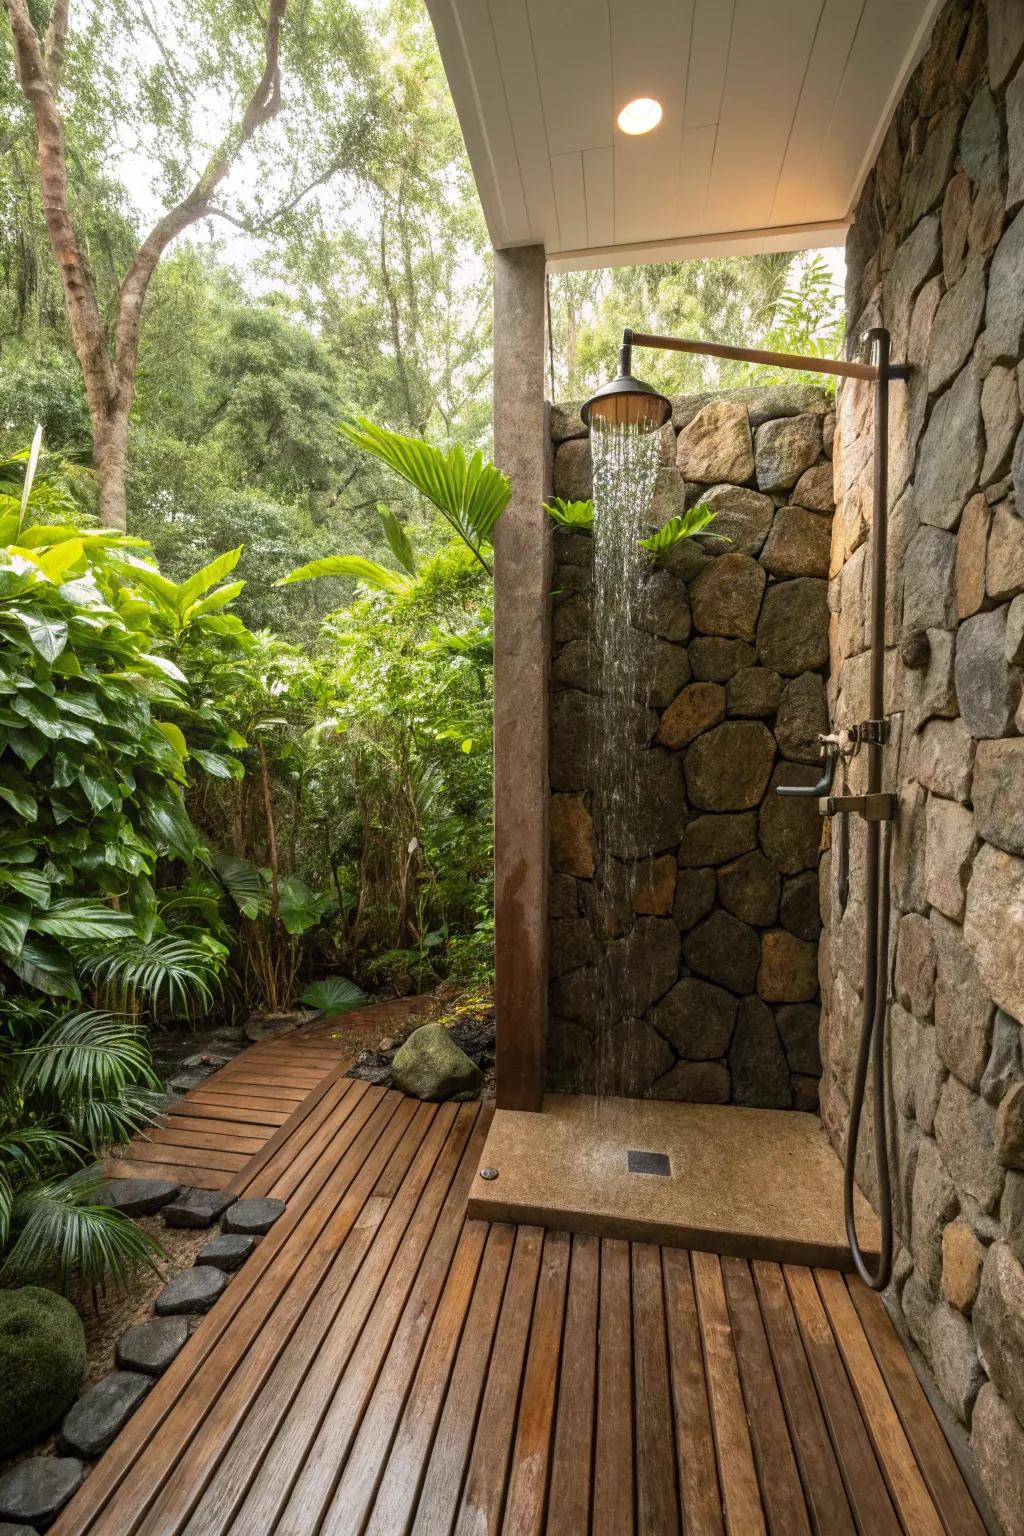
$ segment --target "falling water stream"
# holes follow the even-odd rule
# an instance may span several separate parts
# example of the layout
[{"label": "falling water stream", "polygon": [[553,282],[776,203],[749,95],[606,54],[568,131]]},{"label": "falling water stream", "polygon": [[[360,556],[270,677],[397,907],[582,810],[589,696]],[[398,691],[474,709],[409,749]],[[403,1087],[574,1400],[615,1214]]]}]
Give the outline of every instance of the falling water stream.
[{"label": "falling water stream", "polygon": [[623,1023],[634,1016],[635,970],[624,964],[623,936],[632,922],[632,870],[628,856],[634,853],[642,787],[636,761],[647,740],[645,727],[650,681],[645,656],[647,636],[636,627],[649,557],[640,544],[654,492],[659,459],[659,433],[624,424],[593,419],[591,439],[595,507],[591,650],[596,663],[601,699],[594,749],[594,818],[598,843],[597,909],[593,921],[600,959],[595,1058],[597,1093],[621,1091],[629,1076],[628,1045]]}]

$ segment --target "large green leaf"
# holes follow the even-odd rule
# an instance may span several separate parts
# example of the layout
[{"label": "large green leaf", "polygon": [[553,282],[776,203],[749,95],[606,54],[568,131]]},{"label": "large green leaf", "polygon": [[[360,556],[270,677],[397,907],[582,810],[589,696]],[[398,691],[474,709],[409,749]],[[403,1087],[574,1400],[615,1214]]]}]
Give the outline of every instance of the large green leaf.
[{"label": "large green leaf", "polygon": [[343,1014],[359,1007],[366,1001],[366,995],[356,983],[344,977],[332,976],[310,984],[302,995],[301,1001],[307,1006],[315,1008],[321,1014]]},{"label": "large green leaf", "polygon": [[35,822],[38,812],[38,802],[32,793],[26,780],[13,766],[0,762],[0,799],[8,804],[18,816],[29,822]]},{"label": "large green leaf", "polygon": [[61,653],[68,640],[68,625],[64,619],[48,619],[41,614],[27,609],[6,606],[2,611],[3,617],[13,619],[23,627],[33,648],[44,661],[52,664]]},{"label": "large green leaf", "polygon": [[253,865],[229,853],[214,850],[211,861],[214,871],[235,904],[245,917],[252,920],[269,912],[270,902],[266,883],[259,869]]},{"label": "large green leaf", "polygon": [[30,914],[27,908],[16,907],[9,904],[2,904],[0,908],[0,954],[9,962],[17,958],[22,950],[29,927]]},{"label": "large green leaf", "polygon": [[340,555],[320,558],[294,570],[274,584],[280,586],[295,582],[323,577],[351,577],[367,586],[397,594],[405,594],[411,590],[413,581],[408,577],[391,571],[377,563],[360,556]]},{"label": "large green leaf", "polygon": [[282,924],[291,936],[300,936],[318,924],[334,904],[333,899],[316,893],[298,876],[290,876],[280,881],[278,899],[278,914]]},{"label": "large green leaf", "polygon": [[15,867],[0,867],[0,886],[6,886],[31,900],[34,904],[44,909],[49,905],[51,888],[51,882],[47,875],[37,870]]},{"label": "large green leaf", "polygon": [[63,947],[28,933],[18,957],[9,961],[10,967],[21,980],[29,986],[50,996],[77,999],[81,996],[71,958]]},{"label": "large green leaf", "polygon": [[206,593],[234,569],[243,551],[243,547],[239,546],[219,556],[180,585],[178,590],[177,605],[179,614],[184,617],[189,607]]},{"label": "large green leaf", "polygon": [[418,439],[391,432],[357,416],[354,421],[341,424],[342,434],[355,446],[370,454],[391,468],[431,502],[480,559],[480,547],[490,543],[494,527],[511,499],[511,486],[505,474],[486,461],[479,450],[468,460],[460,444],[443,451]]},{"label": "large green leaf", "polygon": [[108,942],[131,936],[135,930],[131,913],[117,911],[101,902],[70,898],[52,904],[47,912],[33,916],[32,926],[35,931],[58,938],[84,942]]},{"label": "large green leaf", "polygon": [[401,567],[411,576],[415,577],[417,570],[415,554],[407,531],[390,507],[382,503],[377,503],[377,511],[382,523],[389,547]]}]

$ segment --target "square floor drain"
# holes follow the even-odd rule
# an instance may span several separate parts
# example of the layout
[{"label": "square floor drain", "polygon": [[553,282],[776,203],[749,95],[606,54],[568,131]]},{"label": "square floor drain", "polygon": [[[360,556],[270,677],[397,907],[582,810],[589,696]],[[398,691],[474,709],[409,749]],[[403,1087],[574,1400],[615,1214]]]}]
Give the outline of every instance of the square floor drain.
[{"label": "square floor drain", "polygon": [[671,1164],[669,1156],[663,1153],[630,1149],[627,1153],[627,1161],[628,1171],[632,1173],[640,1173],[667,1177],[671,1175]]}]

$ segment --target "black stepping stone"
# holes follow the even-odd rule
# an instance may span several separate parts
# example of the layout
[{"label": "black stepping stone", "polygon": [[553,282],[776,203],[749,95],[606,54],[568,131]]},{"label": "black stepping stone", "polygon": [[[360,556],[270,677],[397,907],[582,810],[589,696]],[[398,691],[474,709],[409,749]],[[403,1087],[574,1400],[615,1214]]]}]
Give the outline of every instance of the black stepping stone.
[{"label": "black stepping stone", "polygon": [[58,1448],[63,1452],[83,1457],[96,1458],[110,1445],[154,1383],[151,1376],[133,1371],[116,1370],[89,1389],[73,1406],[65,1417],[58,1438]]},{"label": "black stepping stone", "polygon": [[188,1323],[183,1316],[166,1316],[147,1320],[134,1325],[121,1336],[116,1348],[117,1365],[123,1370],[142,1372],[150,1376],[159,1376],[169,1365],[188,1339]]},{"label": "black stepping stone", "polygon": [[272,1198],[253,1198],[236,1201],[225,1213],[222,1222],[224,1233],[236,1233],[258,1235],[265,1235],[285,1210],[285,1202]]},{"label": "black stepping stone", "polygon": [[225,1288],[227,1281],[222,1271],[209,1265],[182,1271],[174,1277],[157,1297],[154,1303],[154,1310],[160,1316],[206,1312],[211,1308]]},{"label": "black stepping stone", "polygon": [[36,1528],[20,1523],[13,1523],[6,1521],[0,1521],[0,1536],[37,1536]]},{"label": "black stepping stone", "polygon": [[84,1482],[88,1469],[84,1462],[74,1457],[35,1456],[21,1461],[0,1477],[0,1519],[46,1528]]},{"label": "black stepping stone", "polygon": [[148,1179],[113,1179],[107,1181],[98,1193],[96,1202],[108,1205],[132,1217],[154,1214],[182,1193],[183,1185],[166,1180]]},{"label": "black stepping stone", "polygon": [[228,1207],[237,1202],[234,1195],[229,1192],[191,1189],[181,1198],[163,1207],[162,1216],[164,1222],[173,1227],[201,1229],[212,1225]]},{"label": "black stepping stone", "polygon": [[227,1272],[237,1270],[250,1255],[256,1245],[256,1237],[252,1235],[222,1233],[204,1245],[194,1260],[196,1265],[210,1265]]}]

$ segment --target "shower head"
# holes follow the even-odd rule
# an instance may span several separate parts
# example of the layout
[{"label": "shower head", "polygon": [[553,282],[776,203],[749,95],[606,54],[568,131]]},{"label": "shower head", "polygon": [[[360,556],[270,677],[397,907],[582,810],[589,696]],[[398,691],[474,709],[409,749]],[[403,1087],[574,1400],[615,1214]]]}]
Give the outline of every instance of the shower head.
[{"label": "shower head", "polygon": [[600,388],[581,407],[581,419],[589,429],[596,423],[634,426],[641,432],[657,431],[671,419],[672,405],[666,396],[631,375],[632,333],[628,328],[624,333],[619,358],[619,372],[616,378]]}]

